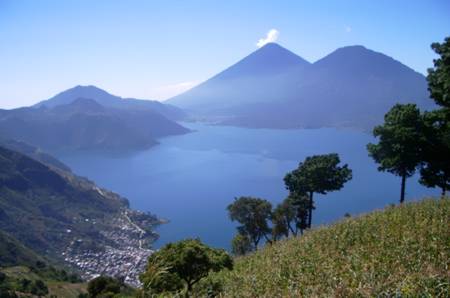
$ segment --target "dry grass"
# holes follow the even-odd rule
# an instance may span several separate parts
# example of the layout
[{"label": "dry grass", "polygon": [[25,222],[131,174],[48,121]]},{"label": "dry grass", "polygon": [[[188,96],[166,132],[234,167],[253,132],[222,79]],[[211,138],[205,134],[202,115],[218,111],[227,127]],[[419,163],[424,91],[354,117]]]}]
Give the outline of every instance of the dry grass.
[{"label": "dry grass", "polygon": [[450,284],[449,264],[450,246],[450,199],[426,199],[420,202],[403,204],[403,206],[391,207],[356,218],[347,219],[328,227],[321,227],[313,230],[298,238],[281,241],[251,255],[237,259],[234,271],[222,271],[211,278],[223,280],[223,297],[392,297],[450,297]]}]

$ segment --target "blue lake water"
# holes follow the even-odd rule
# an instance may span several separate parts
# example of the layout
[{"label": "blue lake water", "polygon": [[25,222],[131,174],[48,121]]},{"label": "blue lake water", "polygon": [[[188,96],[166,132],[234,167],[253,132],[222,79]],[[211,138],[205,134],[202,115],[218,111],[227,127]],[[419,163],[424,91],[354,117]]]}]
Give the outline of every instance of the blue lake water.
[{"label": "blue lake water", "polygon": [[[235,197],[251,195],[268,199],[275,204],[287,196],[283,181],[284,175],[295,168],[306,156],[335,152],[339,154],[343,163],[348,163],[353,172],[353,180],[347,183],[341,191],[315,196],[316,208],[313,214],[313,224],[329,223],[337,220],[347,213],[355,215],[398,202],[400,190],[400,178],[390,174],[377,172],[377,166],[367,154],[366,144],[375,140],[368,134],[352,130],[324,129],[280,130],[262,129],[252,129],[185,123],[184,125],[196,131],[186,135],[170,137],[160,140],[161,144],[145,151],[120,156],[94,153],[81,153],[57,156],[78,174],[89,178],[101,186],[112,190],[129,199],[132,208],[151,212],[171,221],[157,229],[161,236],[154,247],[159,247],[165,243],[191,237],[199,237],[209,245],[228,248],[235,231],[234,224],[230,222],[225,209]],[[439,191],[426,188],[417,183],[417,176],[407,180],[407,200],[415,200],[427,195],[438,195]]]}]

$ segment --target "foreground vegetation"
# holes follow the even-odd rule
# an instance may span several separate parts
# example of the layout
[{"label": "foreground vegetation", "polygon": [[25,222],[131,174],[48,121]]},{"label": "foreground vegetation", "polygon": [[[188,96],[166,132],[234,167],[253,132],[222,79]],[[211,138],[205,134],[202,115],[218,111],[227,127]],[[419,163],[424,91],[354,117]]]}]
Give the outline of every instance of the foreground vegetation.
[{"label": "foreground vegetation", "polygon": [[72,279],[62,271],[57,271],[53,268],[41,268],[21,266],[13,266],[15,267],[0,268],[0,297],[4,298],[27,297],[57,297],[74,298],[83,297],[87,294],[86,283],[81,282],[79,279]]},{"label": "foreground vegetation", "polygon": [[[265,199],[253,197],[238,197],[227,208],[230,219],[239,223],[236,236],[232,241],[232,253],[238,257],[235,266],[204,266],[210,263],[204,245],[197,241],[202,249],[194,250],[183,241],[167,245],[162,251],[170,249],[172,244],[180,248],[167,254],[156,253],[157,260],[150,256],[148,269],[141,277],[145,284],[140,294],[144,297],[154,294],[169,296],[175,293],[186,296],[267,297],[450,297],[449,253],[450,249],[449,215],[450,211],[449,199],[444,196],[450,187],[450,96],[448,87],[450,83],[450,37],[443,44],[435,43],[431,46],[441,57],[433,61],[435,67],[429,70],[429,90],[438,107],[432,111],[423,113],[413,104],[395,105],[385,116],[385,123],[374,128],[373,135],[379,139],[377,144],[368,144],[367,148],[370,156],[378,163],[380,171],[387,171],[401,177],[400,206],[372,213],[356,219],[346,219],[332,226],[312,230],[313,193],[324,194],[342,189],[345,183],[352,179],[352,171],[347,164],[340,166],[340,159],[337,153],[309,156],[294,170],[285,176],[284,181],[289,193],[288,197],[273,209],[271,203]],[[420,170],[420,183],[428,187],[438,187],[442,189],[441,201],[430,200],[404,205],[406,180],[416,172]],[[179,282],[179,287],[174,288],[175,277],[186,282],[187,286]],[[197,259],[189,256],[197,256],[203,249],[205,257]],[[257,251],[262,240],[266,245],[263,251]],[[183,260],[175,265],[174,260]]]},{"label": "foreground vegetation", "polygon": [[450,198],[437,200],[427,199],[421,202],[406,204],[371,213],[357,218],[350,218],[328,227],[323,227],[307,231],[303,236],[280,241],[248,256],[237,258],[233,271],[224,271],[210,276],[210,280],[221,281],[223,288],[223,297],[275,297],[324,296],[328,297],[375,296],[393,296],[399,294],[403,296],[450,297],[450,276],[449,272],[450,248],[450,233],[449,228]]}]

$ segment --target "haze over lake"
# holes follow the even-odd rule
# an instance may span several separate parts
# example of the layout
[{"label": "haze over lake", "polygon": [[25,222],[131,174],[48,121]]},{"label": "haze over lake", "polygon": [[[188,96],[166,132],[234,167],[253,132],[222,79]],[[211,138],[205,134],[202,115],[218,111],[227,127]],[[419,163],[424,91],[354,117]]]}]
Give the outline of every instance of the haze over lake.
[{"label": "haze over lake", "polygon": [[[344,216],[347,212],[353,215],[383,207],[391,203],[399,203],[400,179],[392,174],[377,172],[377,166],[367,154],[366,144],[374,140],[371,135],[359,131],[329,128],[286,130],[264,129],[251,129],[190,123],[182,123],[187,127],[196,131],[185,135],[169,137],[160,140],[161,144],[148,150],[126,155],[113,155],[89,153],[58,154],[59,158],[73,169],[75,173],[90,178],[100,185],[116,192],[129,199],[132,208],[148,211],[171,221],[157,230],[161,237],[155,244],[156,248],[166,243],[190,237],[199,237],[209,245],[228,248],[235,232],[234,225],[228,218],[226,208],[237,196],[255,196],[265,198],[276,204],[287,196],[283,180],[284,175],[295,168],[307,156],[335,152],[339,154],[343,163],[348,163],[353,172],[353,178],[341,191],[322,196],[316,195],[316,209],[313,215],[313,224],[330,223]],[[437,195],[439,191],[420,186],[415,177],[407,180],[407,200],[418,199],[429,194]]]}]

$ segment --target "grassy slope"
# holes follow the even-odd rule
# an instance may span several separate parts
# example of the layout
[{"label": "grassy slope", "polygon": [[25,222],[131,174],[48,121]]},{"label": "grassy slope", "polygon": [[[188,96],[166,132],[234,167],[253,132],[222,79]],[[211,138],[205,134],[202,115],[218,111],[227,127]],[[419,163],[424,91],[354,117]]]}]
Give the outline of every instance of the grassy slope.
[{"label": "grassy slope", "polygon": [[236,262],[235,269],[230,272],[221,272],[216,278],[224,279],[224,297],[292,297],[305,296],[336,297],[388,295],[399,292],[404,296],[449,296],[450,282],[449,264],[450,248],[450,198],[442,200],[427,199],[417,203],[410,203],[397,207],[390,207],[383,211],[378,211],[356,218],[346,219],[334,225],[315,229],[298,238],[281,241],[249,256],[240,258]]}]

